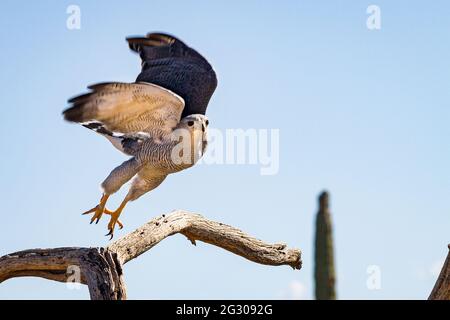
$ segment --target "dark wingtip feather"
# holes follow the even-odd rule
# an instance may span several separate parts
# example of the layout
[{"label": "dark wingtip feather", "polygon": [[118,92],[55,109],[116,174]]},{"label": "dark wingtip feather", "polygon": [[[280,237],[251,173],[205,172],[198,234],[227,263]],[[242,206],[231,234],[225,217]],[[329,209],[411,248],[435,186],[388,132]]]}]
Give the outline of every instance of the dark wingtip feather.
[{"label": "dark wingtip feather", "polygon": [[91,119],[87,118],[93,116],[92,112],[89,108],[85,108],[86,104],[94,97],[96,93],[100,92],[103,90],[113,90],[125,84],[124,83],[116,82],[103,82],[99,83],[93,84],[87,87],[92,91],[87,93],[75,96],[69,99],[68,102],[70,104],[69,108],[64,111],[63,112],[64,119],[68,121],[81,123]]},{"label": "dark wingtip feather", "polygon": [[171,44],[176,41],[181,42],[183,42],[171,34],[160,32],[151,32],[153,33],[149,33],[145,36],[149,39],[155,40],[158,41],[163,42],[166,44]]},{"label": "dark wingtip feather", "polygon": [[64,111],[63,112],[64,119],[67,121],[74,122],[83,122],[83,115],[82,108],[79,106],[75,106],[70,108],[69,108]]},{"label": "dark wingtip feather", "polygon": [[128,37],[126,39],[131,50],[137,53],[140,53],[141,47],[141,46],[156,47],[162,46],[166,44],[158,41],[154,41],[147,38],[139,37]]},{"label": "dark wingtip feather", "polygon": [[78,95],[73,97],[68,100],[68,103],[76,103],[84,99],[89,98],[92,93],[90,91],[89,93]]},{"label": "dark wingtip feather", "polygon": [[180,45],[185,46],[185,44],[177,38],[169,34],[160,32],[155,32],[151,33],[148,33],[145,37],[141,36],[131,36],[126,38],[130,49],[135,52],[140,53],[141,47],[157,47],[170,46],[175,43],[179,43]]},{"label": "dark wingtip feather", "polygon": [[93,91],[99,91],[103,88],[105,87],[109,87],[124,84],[120,82],[99,82],[101,83],[97,83],[89,85],[87,88]]}]

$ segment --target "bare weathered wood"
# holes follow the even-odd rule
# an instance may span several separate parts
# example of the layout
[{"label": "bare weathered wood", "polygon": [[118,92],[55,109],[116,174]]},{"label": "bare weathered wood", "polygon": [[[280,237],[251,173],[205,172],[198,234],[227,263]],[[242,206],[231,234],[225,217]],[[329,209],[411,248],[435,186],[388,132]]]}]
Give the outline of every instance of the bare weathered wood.
[{"label": "bare weathered wood", "polygon": [[114,256],[115,254],[103,248],[98,248],[100,249],[92,250],[86,255],[81,256],[79,261],[82,273],[89,289],[90,295],[92,300],[126,300],[126,293],[125,286],[122,275],[122,266]]},{"label": "bare weathered wood", "polygon": [[80,275],[77,281],[88,286],[91,299],[96,300],[121,300],[126,299],[126,291],[123,279],[123,264],[137,257],[151,248],[167,237],[177,233],[183,234],[194,244],[198,240],[217,246],[255,262],[268,265],[288,265],[295,269],[301,269],[301,250],[287,248],[285,244],[267,244],[260,240],[250,236],[238,229],[222,223],[211,221],[197,214],[179,210],[167,215],[163,215],[155,218],[133,232],[113,242],[105,248],[86,248],[72,247],[45,249],[33,249],[13,253],[0,257],[0,283],[14,277],[33,276],[62,282],[73,281],[73,274],[69,273],[70,267],[79,267]]},{"label": "bare weathered wood", "polygon": [[[67,273],[68,267],[72,265],[78,265],[80,256],[85,254],[90,249],[82,248],[57,248],[53,249],[35,249],[20,251],[6,255],[0,258],[0,283],[10,278],[28,276],[34,276],[62,282],[66,282],[69,275]],[[84,279],[81,279],[81,283],[85,283]]]},{"label": "bare weathered wood", "polygon": [[[433,289],[428,299],[431,300],[450,300],[450,252],[449,252],[437,280]],[[448,248],[450,251],[450,244],[449,243]]]},{"label": "bare weathered wood", "polygon": [[122,276],[122,267],[115,257],[115,254],[102,248],[86,248],[69,247],[65,248],[43,249],[34,249],[16,252],[4,256],[0,258],[0,283],[8,279],[15,277],[33,276],[63,282],[69,282],[74,275],[70,272],[72,266],[80,269],[79,282],[88,285],[91,299],[100,300],[114,300],[126,298],[125,287]]},{"label": "bare weathered wood", "polygon": [[248,235],[236,228],[225,224],[209,220],[198,214],[190,213],[182,210],[178,210],[168,215],[163,215],[155,218],[133,232],[117,240],[108,246],[108,249],[116,253],[120,262],[125,263],[137,257],[151,248],[167,237],[177,233],[184,234],[194,245],[197,240],[217,246],[234,253],[254,262],[267,265],[288,265],[296,269],[301,269],[301,254],[300,250],[287,248],[285,244],[269,244]]}]

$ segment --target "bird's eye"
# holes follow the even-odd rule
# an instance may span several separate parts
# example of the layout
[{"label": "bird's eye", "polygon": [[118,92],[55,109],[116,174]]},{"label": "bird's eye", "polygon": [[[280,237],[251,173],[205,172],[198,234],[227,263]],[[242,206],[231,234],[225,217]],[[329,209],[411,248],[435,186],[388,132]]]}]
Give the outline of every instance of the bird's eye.
[{"label": "bird's eye", "polygon": [[194,125],[194,121],[188,121],[187,125],[188,123],[188,126],[193,126]]},{"label": "bird's eye", "polygon": [[209,120],[205,120],[207,121],[205,122],[207,127],[209,124]]}]

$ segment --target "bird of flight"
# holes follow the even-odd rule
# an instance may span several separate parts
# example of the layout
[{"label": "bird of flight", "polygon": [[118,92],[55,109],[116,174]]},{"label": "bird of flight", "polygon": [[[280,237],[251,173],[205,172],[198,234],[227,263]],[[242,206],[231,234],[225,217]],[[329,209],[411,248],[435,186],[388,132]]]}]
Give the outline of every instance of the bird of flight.
[{"label": "bird of flight", "polygon": [[[127,203],[136,199],[159,186],[169,174],[181,171],[194,165],[203,154],[207,144],[207,129],[209,122],[205,115],[208,103],[217,85],[216,75],[212,67],[203,56],[178,39],[170,35],[161,33],[151,33],[144,37],[131,37],[126,39],[131,50],[139,54],[142,61],[142,69],[134,83],[120,83],[116,82],[102,83],[89,86],[90,92],[75,97],[69,100],[70,106],[63,113],[65,120],[79,123],[105,137],[120,151],[132,157],[113,170],[101,185],[103,192],[99,204],[82,214],[93,214],[91,221],[98,223],[103,214],[109,215],[108,234],[112,239],[116,225],[123,227],[119,217]],[[107,199],[133,177],[132,182],[126,197],[115,211],[111,211],[106,208]]]}]

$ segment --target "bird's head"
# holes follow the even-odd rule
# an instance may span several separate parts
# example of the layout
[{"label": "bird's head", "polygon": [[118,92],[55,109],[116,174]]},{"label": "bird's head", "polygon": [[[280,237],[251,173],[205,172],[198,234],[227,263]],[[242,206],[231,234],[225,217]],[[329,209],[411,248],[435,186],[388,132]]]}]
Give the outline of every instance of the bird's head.
[{"label": "bird's head", "polygon": [[176,129],[177,133],[181,132],[177,129],[181,129],[183,131],[187,130],[189,134],[190,138],[190,145],[193,147],[192,151],[200,157],[204,154],[207,146],[207,134],[209,122],[208,118],[202,114],[191,114],[181,119]]},{"label": "bird's head", "polygon": [[201,134],[206,133],[209,122],[208,118],[204,115],[200,114],[191,114],[181,119],[179,126],[179,128],[185,128],[189,130],[189,131],[201,133]]},{"label": "bird's head", "polygon": [[209,124],[209,120],[205,115],[199,114],[191,114],[181,119],[180,124],[179,122],[178,128],[188,129],[191,134],[196,141],[201,139],[201,141],[206,142],[207,140],[207,129]]}]

